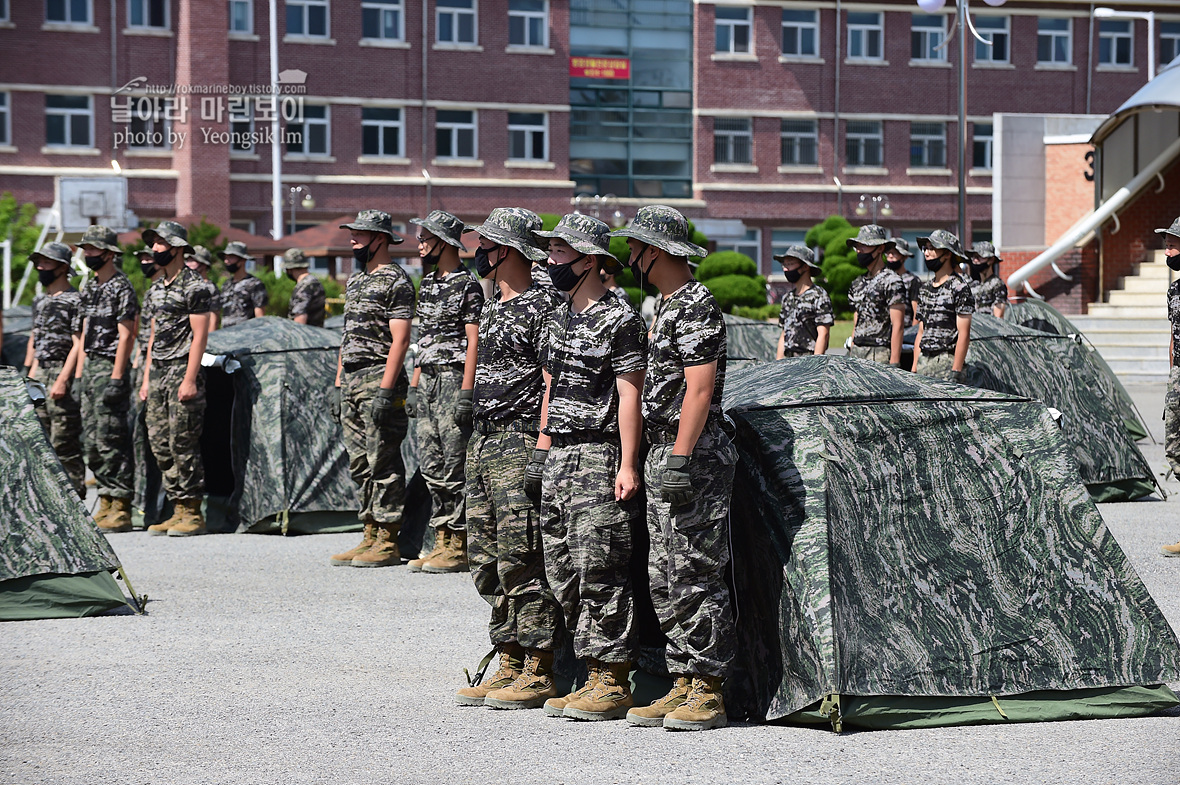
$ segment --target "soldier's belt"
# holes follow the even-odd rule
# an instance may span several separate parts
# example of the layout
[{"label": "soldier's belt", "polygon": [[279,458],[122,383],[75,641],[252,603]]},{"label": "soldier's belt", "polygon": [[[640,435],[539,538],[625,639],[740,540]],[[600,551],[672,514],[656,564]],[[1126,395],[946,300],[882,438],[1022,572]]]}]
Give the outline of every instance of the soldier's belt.
[{"label": "soldier's belt", "polygon": [[354,373],[368,369],[379,365],[384,366],[386,360],[372,360],[368,361],[352,362],[342,364],[343,370],[350,373]]},{"label": "soldier's belt", "polygon": [[427,365],[418,366],[424,375],[445,375],[462,374],[464,370],[464,364],[431,364]]},{"label": "soldier's belt", "polygon": [[921,349],[921,355],[930,358],[936,357],[953,353],[954,349],[946,348],[948,349],[937,349],[931,350]]},{"label": "soldier's belt", "polygon": [[645,437],[650,445],[662,445],[674,443],[677,437],[678,429],[676,428],[666,427],[668,428],[651,428],[645,429]]},{"label": "soldier's belt", "polygon": [[518,420],[496,421],[476,420],[473,425],[473,429],[476,433],[487,434],[502,432],[517,432],[534,434],[539,432],[539,423],[534,420]]},{"label": "soldier's belt", "polygon": [[189,358],[187,352],[183,356],[167,359],[152,357],[152,365],[169,366],[177,365],[182,363],[187,364]]},{"label": "soldier's belt", "polygon": [[889,348],[890,344],[889,342],[877,344],[873,343],[862,343],[854,340],[852,345],[862,348]]},{"label": "soldier's belt", "polygon": [[586,430],[565,434],[550,434],[551,445],[555,447],[565,447],[583,444],[595,444],[620,443],[620,437],[617,432],[591,431]]}]

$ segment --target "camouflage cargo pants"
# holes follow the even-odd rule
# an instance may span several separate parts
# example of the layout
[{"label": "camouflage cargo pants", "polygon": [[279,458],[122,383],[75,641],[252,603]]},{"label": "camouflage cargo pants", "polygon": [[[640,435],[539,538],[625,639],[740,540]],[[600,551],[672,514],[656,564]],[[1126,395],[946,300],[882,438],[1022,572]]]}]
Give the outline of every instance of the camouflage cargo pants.
[{"label": "camouflage cargo pants", "polygon": [[206,405],[204,369],[199,370],[196,381],[198,393],[195,398],[181,403],[178,397],[178,390],[185,377],[187,362],[186,357],[173,362],[153,362],[149,375],[149,389],[145,416],[149,447],[156,460],[161,473],[166,494],[173,501],[203,498],[204,492],[204,473],[200,443]]},{"label": "camouflage cargo pants", "polygon": [[544,473],[541,522],[546,576],[564,613],[566,628],[573,633],[575,654],[582,659],[591,658],[607,662],[630,661],[634,605],[630,573],[632,549],[631,523],[643,513],[636,498],[623,502],[615,501],[614,486],[620,463],[620,445],[615,442],[554,446],[550,449]]},{"label": "camouflage cargo pants", "polygon": [[419,377],[415,431],[420,470],[430,492],[432,500],[432,513],[429,525],[435,529],[445,527],[453,531],[462,531],[465,527],[465,481],[464,474],[468,436],[458,425],[455,413],[462,382],[462,366],[423,366]]},{"label": "camouflage cargo pants", "polygon": [[649,575],[651,596],[662,630],[668,639],[666,657],[669,673],[727,676],[735,647],[733,614],[725,573],[729,560],[729,511],[737,453],[729,437],[713,424],[707,425],[693,452],[689,471],[697,496],[689,504],[675,507],[662,501],[659,490],[667,458],[672,452],[673,444],[653,445],[646,460],[644,480],[647,488],[647,522],[650,536]]},{"label": "camouflage cargo pants", "polygon": [[1175,473],[1180,475],[1180,366],[1172,366],[1169,372],[1168,385],[1165,397],[1164,406],[1165,456],[1168,463]]},{"label": "camouflage cargo pants", "polygon": [[100,357],[87,357],[82,376],[82,410],[87,463],[94,475],[98,494],[120,499],[131,499],[133,495],[133,461],[129,413],[131,394],[130,368],[126,369],[127,393],[114,407],[104,401],[104,393],[114,367],[114,362]]},{"label": "camouflage cargo pants", "polygon": [[[81,386],[72,378],[64,397],[57,399],[47,396],[44,406],[37,406],[36,410],[47,436],[70,480],[80,497],[85,498],[85,466],[83,458],[81,406],[78,395]],[[64,362],[49,361],[39,363],[38,380],[43,383],[48,393],[62,370]]]},{"label": "camouflage cargo pants", "polygon": [[880,347],[860,346],[853,344],[848,351],[848,355],[854,358],[887,364],[890,362],[891,350],[889,346]]},{"label": "camouflage cargo pants", "polygon": [[486,434],[476,432],[469,443],[466,470],[468,545],[471,574],[477,591],[491,605],[490,638],[494,646],[515,642],[527,648],[550,650],[556,649],[560,608],[547,582],[540,525],[539,504],[526,494],[523,486],[524,472],[536,440],[536,432],[500,431]]},{"label": "camouflage cargo pants", "polygon": [[404,386],[394,395],[403,401],[395,410],[392,424],[380,428],[372,421],[371,404],[383,378],[384,364],[355,371],[344,371],[342,375],[341,420],[351,475],[357,487],[360,501],[358,516],[362,521],[370,520],[385,525],[400,526],[403,520],[405,493],[405,467],[401,452],[401,445],[408,431],[408,418],[404,411]]},{"label": "camouflage cargo pants", "polygon": [[950,351],[934,355],[920,354],[916,366],[916,373],[932,378],[950,381],[954,362],[954,351]]}]

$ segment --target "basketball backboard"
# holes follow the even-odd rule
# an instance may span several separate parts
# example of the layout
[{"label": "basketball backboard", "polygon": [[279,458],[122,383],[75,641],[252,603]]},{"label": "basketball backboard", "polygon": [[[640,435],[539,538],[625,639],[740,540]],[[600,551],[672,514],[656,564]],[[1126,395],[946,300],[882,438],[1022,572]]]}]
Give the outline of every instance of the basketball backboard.
[{"label": "basketball backboard", "polygon": [[57,201],[61,211],[64,232],[79,232],[94,224],[101,224],[117,232],[128,231],[127,190],[127,179],[122,177],[60,177],[56,179]]}]

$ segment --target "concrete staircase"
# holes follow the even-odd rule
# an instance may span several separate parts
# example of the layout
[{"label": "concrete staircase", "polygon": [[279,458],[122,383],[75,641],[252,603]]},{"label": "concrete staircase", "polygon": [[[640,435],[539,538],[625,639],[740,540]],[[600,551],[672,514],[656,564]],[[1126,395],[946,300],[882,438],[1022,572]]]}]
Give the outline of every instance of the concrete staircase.
[{"label": "concrete staircase", "polygon": [[1169,369],[1168,347],[1170,334],[1165,293],[1174,275],[1165,263],[1163,251],[1156,251],[1151,262],[1138,264],[1134,275],[1120,278],[1120,288],[1108,292],[1108,302],[1089,304],[1088,315],[1068,317],[1097,349],[1123,383],[1143,383],[1166,382]]}]

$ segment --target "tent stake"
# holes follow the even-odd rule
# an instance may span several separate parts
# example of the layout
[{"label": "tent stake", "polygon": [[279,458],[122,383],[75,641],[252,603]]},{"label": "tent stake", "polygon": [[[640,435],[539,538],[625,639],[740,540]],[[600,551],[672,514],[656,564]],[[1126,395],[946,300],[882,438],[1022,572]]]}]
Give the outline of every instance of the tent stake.
[{"label": "tent stake", "polygon": [[117,569],[119,575],[127,587],[130,594],[131,601],[133,605],[133,609],[137,615],[145,615],[144,607],[146,600],[146,596],[140,596],[136,595],[132,586],[121,564],[120,564]]}]

